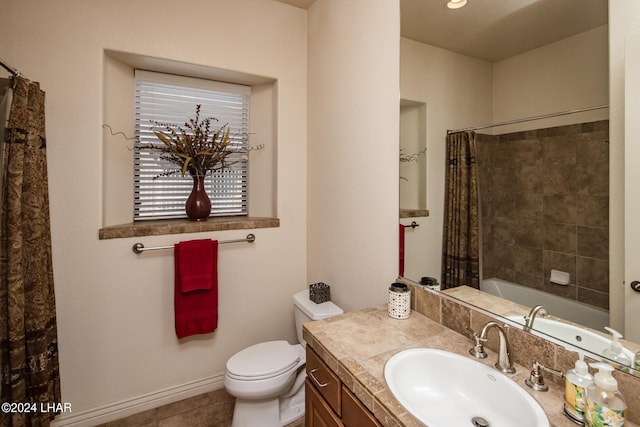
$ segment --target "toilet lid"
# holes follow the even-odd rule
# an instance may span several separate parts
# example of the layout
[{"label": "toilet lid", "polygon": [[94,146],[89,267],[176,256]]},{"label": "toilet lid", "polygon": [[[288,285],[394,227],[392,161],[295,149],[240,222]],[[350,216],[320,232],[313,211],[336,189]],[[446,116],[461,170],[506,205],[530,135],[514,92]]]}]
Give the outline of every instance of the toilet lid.
[{"label": "toilet lid", "polygon": [[226,367],[228,372],[234,376],[252,379],[256,379],[275,376],[281,373],[288,371],[298,364],[300,360],[300,355],[291,344],[285,341],[270,341],[251,346],[237,353],[228,360]]}]

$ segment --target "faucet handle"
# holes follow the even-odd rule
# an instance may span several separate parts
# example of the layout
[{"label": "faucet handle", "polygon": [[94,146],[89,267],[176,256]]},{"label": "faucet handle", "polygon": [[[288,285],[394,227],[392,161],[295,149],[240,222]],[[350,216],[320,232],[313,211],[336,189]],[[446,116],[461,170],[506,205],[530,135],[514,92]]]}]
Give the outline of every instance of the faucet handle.
[{"label": "faucet handle", "polygon": [[465,328],[470,332],[471,332],[474,340],[474,346],[469,350],[469,354],[477,358],[486,358],[487,354],[484,350],[483,343],[487,341],[487,338],[482,338],[479,334],[468,327]]},{"label": "faucet handle", "polygon": [[542,375],[542,370],[562,378],[564,376],[563,372],[546,367],[536,361],[534,361],[532,370],[531,371],[529,377],[525,380],[525,384],[529,387],[537,391],[548,391],[549,388],[547,384],[544,383],[544,379]]}]

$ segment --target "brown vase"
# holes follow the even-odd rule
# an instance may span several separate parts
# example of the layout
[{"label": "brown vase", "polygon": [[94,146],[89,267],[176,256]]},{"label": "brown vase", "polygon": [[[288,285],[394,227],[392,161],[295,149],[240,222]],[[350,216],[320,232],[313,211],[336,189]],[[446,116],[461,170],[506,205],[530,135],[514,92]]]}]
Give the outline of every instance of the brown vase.
[{"label": "brown vase", "polygon": [[188,218],[195,221],[206,221],[211,211],[211,203],[206,191],[204,181],[206,177],[200,176],[192,176],[193,180],[193,188],[186,202],[185,208]]}]

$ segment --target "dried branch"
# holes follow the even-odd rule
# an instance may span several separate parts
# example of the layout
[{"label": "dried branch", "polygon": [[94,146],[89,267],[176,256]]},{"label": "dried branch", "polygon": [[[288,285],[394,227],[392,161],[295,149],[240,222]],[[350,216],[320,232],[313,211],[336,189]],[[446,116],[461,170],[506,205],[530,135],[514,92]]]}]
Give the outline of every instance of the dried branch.
[{"label": "dried branch", "polygon": [[403,153],[403,149],[401,147],[400,150],[400,162],[407,162],[418,161],[420,156],[426,155],[426,153],[427,149],[425,148],[422,150],[418,152],[409,155]]}]

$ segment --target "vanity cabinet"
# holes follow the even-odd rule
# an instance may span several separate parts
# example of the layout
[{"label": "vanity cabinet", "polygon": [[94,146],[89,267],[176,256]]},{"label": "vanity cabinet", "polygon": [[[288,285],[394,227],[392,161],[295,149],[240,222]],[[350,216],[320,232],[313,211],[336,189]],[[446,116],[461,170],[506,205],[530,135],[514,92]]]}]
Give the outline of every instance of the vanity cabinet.
[{"label": "vanity cabinet", "polygon": [[311,347],[307,346],[306,353],[306,361],[307,377],[305,385],[305,427],[382,427],[372,414],[341,381],[337,375],[324,363]]}]

